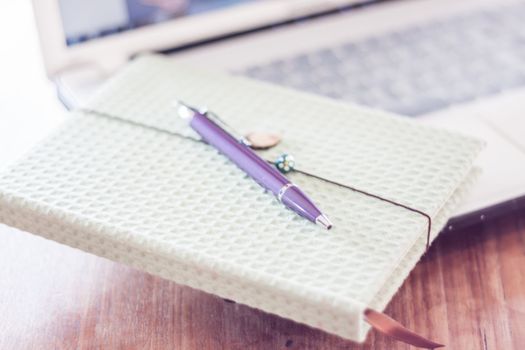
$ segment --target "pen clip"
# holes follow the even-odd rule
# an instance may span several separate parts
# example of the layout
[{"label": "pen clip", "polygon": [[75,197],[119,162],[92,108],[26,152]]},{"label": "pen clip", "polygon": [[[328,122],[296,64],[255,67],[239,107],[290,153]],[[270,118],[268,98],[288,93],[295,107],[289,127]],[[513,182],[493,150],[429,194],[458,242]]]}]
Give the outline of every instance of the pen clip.
[{"label": "pen clip", "polygon": [[204,107],[199,110],[199,114],[200,113],[208,117],[222,128],[227,131],[230,135],[236,139],[241,143],[247,146],[248,147],[252,147],[251,142],[248,141],[244,136],[239,133],[224,121],[215,113],[211,111],[210,111],[205,107]]},{"label": "pen clip", "polygon": [[218,125],[241,143],[248,147],[252,147],[251,143],[246,138],[236,131],[224,121],[216,114],[207,109],[207,107],[196,108],[189,105],[179,100],[175,100],[174,105],[177,110],[179,116],[184,119],[189,119],[196,113],[202,114],[207,117]]}]

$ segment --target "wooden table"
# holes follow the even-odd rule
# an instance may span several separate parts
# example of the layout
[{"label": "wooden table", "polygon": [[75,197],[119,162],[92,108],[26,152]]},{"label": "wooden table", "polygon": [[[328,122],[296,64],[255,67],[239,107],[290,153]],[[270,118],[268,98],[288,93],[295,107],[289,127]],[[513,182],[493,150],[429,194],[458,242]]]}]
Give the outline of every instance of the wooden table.
[{"label": "wooden table", "polygon": [[[406,345],[394,342],[372,331],[366,344],[361,346],[314,329],[166,281],[124,266],[0,225],[0,350],[51,349],[343,349],[408,349]],[[409,327],[447,345],[449,349],[525,349],[525,213],[521,212],[461,231],[442,234],[415,269],[391,303],[386,312]],[[3,60],[0,69],[0,167],[15,158],[60,121],[62,109],[54,96],[53,88],[43,74],[29,1],[6,1],[0,5],[0,54]]]},{"label": "wooden table", "polygon": [[[122,265],[4,226],[0,227],[0,349],[199,349],[408,349],[407,345],[395,342],[373,331],[364,345],[360,346],[332,335],[278,317],[164,280]],[[420,262],[389,305],[386,313],[413,329],[446,344],[448,349],[525,349],[525,213],[516,212],[489,223],[481,224],[462,231],[443,233]]]}]

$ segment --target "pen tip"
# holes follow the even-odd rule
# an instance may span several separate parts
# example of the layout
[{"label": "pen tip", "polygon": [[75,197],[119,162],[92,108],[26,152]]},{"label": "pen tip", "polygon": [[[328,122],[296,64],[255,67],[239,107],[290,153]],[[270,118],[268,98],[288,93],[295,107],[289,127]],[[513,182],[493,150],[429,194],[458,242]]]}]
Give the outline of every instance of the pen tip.
[{"label": "pen tip", "polygon": [[332,227],[333,226],[331,222],[327,217],[326,215],[322,214],[315,219],[315,223],[320,226],[328,230],[330,230]]}]

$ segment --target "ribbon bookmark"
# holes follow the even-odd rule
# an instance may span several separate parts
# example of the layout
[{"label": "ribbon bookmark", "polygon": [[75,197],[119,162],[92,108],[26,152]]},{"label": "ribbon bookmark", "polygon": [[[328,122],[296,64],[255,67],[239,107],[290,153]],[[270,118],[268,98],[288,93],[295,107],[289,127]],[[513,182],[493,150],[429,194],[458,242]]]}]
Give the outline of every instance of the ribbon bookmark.
[{"label": "ribbon bookmark", "polygon": [[445,346],[434,342],[425,338],[406,328],[398,322],[384,314],[371,309],[365,309],[365,321],[371,325],[376,330],[392,338],[417,347],[429,349],[433,349]]}]

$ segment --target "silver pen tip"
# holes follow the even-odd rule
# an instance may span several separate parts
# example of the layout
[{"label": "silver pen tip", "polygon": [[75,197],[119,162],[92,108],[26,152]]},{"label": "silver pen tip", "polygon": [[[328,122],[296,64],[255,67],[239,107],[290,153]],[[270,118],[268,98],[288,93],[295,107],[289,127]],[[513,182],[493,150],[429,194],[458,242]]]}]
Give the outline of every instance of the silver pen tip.
[{"label": "silver pen tip", "polygon": [[333,225],[326,215],[322,214],[315,219],[315,223],[320,226],[328,230],[330,230],[331,229]]}]

